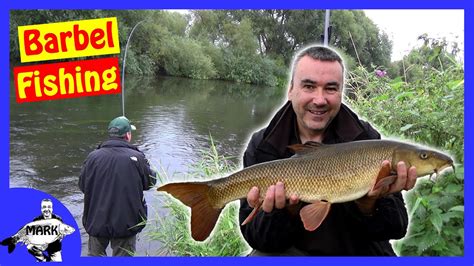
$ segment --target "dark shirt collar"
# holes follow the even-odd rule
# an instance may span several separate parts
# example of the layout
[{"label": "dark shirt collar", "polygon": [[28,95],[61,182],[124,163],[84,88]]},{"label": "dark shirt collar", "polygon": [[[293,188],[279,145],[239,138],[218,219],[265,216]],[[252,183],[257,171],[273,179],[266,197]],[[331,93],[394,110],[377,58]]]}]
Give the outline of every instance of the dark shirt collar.
[{"label": "dark shirt collar", "polygon": [[361,125],[357,116],[350,108],[343,104],[341,104],[340,110],[336,116],[327,128],[323,139],[323,143],[330,144],[345,142],[354,141],[358,136],[364,132],[364,130]]}]

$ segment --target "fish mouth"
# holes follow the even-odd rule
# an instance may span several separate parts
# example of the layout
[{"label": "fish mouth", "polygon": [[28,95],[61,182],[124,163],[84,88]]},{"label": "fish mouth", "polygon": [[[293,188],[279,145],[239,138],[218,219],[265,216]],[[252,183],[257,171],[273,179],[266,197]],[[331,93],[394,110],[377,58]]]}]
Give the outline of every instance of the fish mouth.
[{"label": "fish mouth", "polygon": [[450,167],[452,168],[454,173],[455,173],[455,166],[453,162],[454,161],[449,161],[449,162],[434,170],[436,174],[437,173],[441,173],[444,170]]},{"label": "fish mouth", "polygon": [[430,175],[430,179],[436,179],[437,176],[446,169],[451,167],[452,168],[454,173],[455,173],[455,166],[453,162],[453,161],[450,160],[450,161],[443,165],[438,168],[436,168],[434,169],[432,174]]}]

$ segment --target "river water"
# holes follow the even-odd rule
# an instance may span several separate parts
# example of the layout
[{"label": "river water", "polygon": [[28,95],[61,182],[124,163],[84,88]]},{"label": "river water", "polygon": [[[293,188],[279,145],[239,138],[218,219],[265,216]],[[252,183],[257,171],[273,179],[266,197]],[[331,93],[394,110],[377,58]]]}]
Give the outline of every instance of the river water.
[{"label": "river water", "polygon": [[[240,164],[242,153],[250,134],[264,125],[276,108],[280,106],[284,96],[282,91],[272,88],[218,81],[205,81],[166,77],[142,78],[127,76],[125,91],[125,107],[126,115],[138,129],[133,132],[132,143],[138,146],[146,155],[155,167],[163,168],[169,176],[178,176],[190,171],[192,164],[201,160],[201,150],[208,149],[210,134],[214,140],[220,154],[232,157],[235,163]],[[120,95],[112,95],[20,104],[16,103],[13,83],[10,89],[10,187],[26,187],[41,190],[60,200],[71,212],[81,230],[82,246],[82,255],[87,253],[87,235],[82,227],[83,196],[77,185],[80,169],[85,158],[99,143],[107,138],[106,128],[110,120],[122,114]],[[139,236],[137,244],[137,255],[143,256],[156,255],[161,243],[147,239],[147,227]],[[153,189],[144,193],[149,207],[149,220],[162,213],[158,193]]]}]

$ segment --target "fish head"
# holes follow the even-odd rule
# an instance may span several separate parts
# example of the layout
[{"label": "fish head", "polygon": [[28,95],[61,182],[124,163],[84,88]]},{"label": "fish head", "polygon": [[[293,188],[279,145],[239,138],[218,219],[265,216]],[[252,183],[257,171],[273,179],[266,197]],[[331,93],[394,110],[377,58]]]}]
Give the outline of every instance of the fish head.
[{"label": "fish head", "polygon": [[435,150],[411,145],[404,145],[404,146],[397,148],[394,153],[392,164],[392,170],[396,171],[396,166],[398,162],[403,161],[408,166],[406,167],[415,166],[416,168],[417,176],[419,177],[427,175],[437,174],[449,167],[452,167],[454,171],[454,164],[453,159],[449,156],[445,154]]},{"label": "fish head", "polygon": [[68,235],[72,234],[75,230],[74,228],[66,224],[62,223],[61,223],[59,227],[60,234],[63,235]]}]

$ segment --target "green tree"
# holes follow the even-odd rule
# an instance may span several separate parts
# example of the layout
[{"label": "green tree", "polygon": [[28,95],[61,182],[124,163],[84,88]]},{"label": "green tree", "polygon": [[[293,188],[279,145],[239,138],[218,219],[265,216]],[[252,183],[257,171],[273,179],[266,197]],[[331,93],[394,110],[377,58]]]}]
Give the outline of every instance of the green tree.
[{"label": "green tree", "polygon": [[333,26],[333,44],[353,57],[358,62],[369,69],[371,69],[375,66],[384,66],[389,67],[392,44],[385,33],[381,32],[378,28],[370,19],[366,17],[363,11],[335,10],[337,11],[330,12]]},{"label": "green tree", "polygon": [[[227,11],[218,11],[220,19],[224,23],[231,21],[241,22],[246,18],[251,20],[253,31],[258,40],[260,53],[273,58],[282,58],[288,66],[295,50],[312,43],[320,43],[324,25],[325,10],[229,10]],[[377,27],[362,11],[344,10],[333,10],[331,14],[332,35],[331,46],[338,48],[357,60],[358,55],[362,65],[367,67],[378,66],[389,66],[392,45],[387,35],[380,31]]]},{"label": "green tree", "polygon": [[166,73],[173,76],[180,76],[198,79],[206,79],[213,78],[215,74],[215,70],[211,58],[204,54],[204,51],[201,45],[197,41],[186,38],[174,36],[163,40],[162,39],[159,54],[159,58],[160,66],[162,66]]},{"label": "green tree", "polygon": [[223,31],[225,35],[226,42],[228,43],[228,47],[233,51],[233,53],[239,56],[252,56],[256,55],[257,51],[257,40],[252,31],[252,23],[248,18],[244,18],[243,20],[238,23],[225,23],[223,26]]},{"label": "green tree", "polygon": [[219,46],[223,41],[223,25],[225,20],[227,16],[224,11],[202,10],[195,10],[191,11],[191,15],[193,22],[189,34],[191,38],[197,39],[203,41],[208,41],[215,46]]}]

